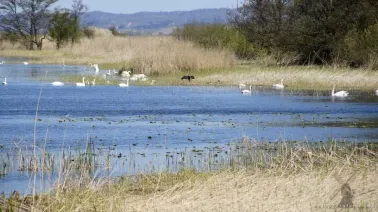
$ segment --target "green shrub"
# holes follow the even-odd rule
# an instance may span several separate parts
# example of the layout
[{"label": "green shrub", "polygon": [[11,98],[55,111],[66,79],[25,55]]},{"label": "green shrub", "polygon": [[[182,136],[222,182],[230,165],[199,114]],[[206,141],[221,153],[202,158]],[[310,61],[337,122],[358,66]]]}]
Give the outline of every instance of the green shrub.
[{"label": "green shrub", "polygon": [[205,48],[214,48],[229,49],[235,52],[236,56],[241,59],[250,59],[255,57],[261,55],[263,51],[257,48],[251,43],[247,40],[245,36],[237,30],[229,26],[220,24],[188,24],[181,28],[176,28],[173,34],[177,39],[182,40],[188,40],[193,42]]},{"label": "green shrub", "polygon": [[359,31],[355,28],[349,31],[340,45],[339,50],[339,54],[342,60],[346,61],[352,66],[356,67],[365,66],[371,69],[378,69],[378,22],[363,31]]}]

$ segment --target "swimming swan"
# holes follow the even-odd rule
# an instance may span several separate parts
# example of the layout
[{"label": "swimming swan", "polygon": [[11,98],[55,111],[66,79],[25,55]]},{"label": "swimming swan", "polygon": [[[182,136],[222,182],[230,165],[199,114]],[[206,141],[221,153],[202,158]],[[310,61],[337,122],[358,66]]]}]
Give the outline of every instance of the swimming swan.
[{"label": "swimming swan", "polygon": [[350,94],[346,91],[339,91],[335,93],[334,91],[335,89],[335,85],[333,85],[332,94],[331,93],[332,97],[346,97]]},{"label": "swimming swan", "polygon": [[64,83],[57,81],[55,81],[51,83],[53,86],[64,86]]},{"label": "swimming swan", "polygon": [[77,81],[76,86],[81,87],[85,87],[85,78],[84,76],[82,80],[84,81],[81,83],[82,82],[78,82]]},{"label": "swimming swan", "polygon": [[246,86],[245,84],[244,84],[239,84],[239,88],[240,90],[247,87]]},{"label": "swimming swan", "polygon": [[243,94],[251,94],[251,87],[252,87],[251,85],[249,90],[245,89],[240,92]]},{"label": "swimming swan", "polygon": [[283,81],[285,79],[281,79],[281,80],[280,84],[275,84],[274,83],[273,88],[279,89],[283,89],[284,88]]},{"label": "swimming swan", "polygon": [[5,77],[4,80],[4,82],[2,82],[2,85],[7,85],[7,81]]},{"label": "swimming swan", "polygon": [[127,79],[126,83],[120,83],[119,86],[122,87],[129,87],[129,79]]}]

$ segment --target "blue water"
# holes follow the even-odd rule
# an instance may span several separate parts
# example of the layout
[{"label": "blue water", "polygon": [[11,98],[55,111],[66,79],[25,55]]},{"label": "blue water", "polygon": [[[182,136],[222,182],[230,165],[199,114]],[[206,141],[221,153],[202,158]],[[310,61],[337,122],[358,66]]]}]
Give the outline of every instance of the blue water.
[{"label": "blue water", "polygon": [[[213,145],[223,146],[233,140],[246,136],[262,141],[293,140],[324,141],[331,139],[345,139],[351,141],[378,141],[378,130],[373,128],[329,127],[326,122],[340,122],[361,121],[378,118],[378,97],[373,96],[363,97],[359,93],[345,99],[331,99],[328,95],[314,96],[301,92],[293,92],[289,90],[278,91],[268,88],[258,89],[250,95],[242,95],[236,87],[185,87],[133,86],[122,88],[115,86],[89,86],[80,88],[68,83],[62,87],[53,87],[49,83],[67,74],[92,74],[83,66],[35,65],[8,64],[0,66],[0,77],[7,77],[8,85],[0,87],[0,154],[4,155],[18,148],[31,147],[35,136],[38,147],[45,147],[51,152],[67,149],[83,148],[89,140],[94,141],[96,146],[105,148],[114,147],[117,154],[127,155],[132,151],[149,155],[162,154],[169,150],[191,148],[202,148]],[[15,170],[0,178],[0,191],[10,192],[17,189],[26,191],[31,177],[26,173]],[[140,163],[134,166],[142,168],[155,160],[139,158]],[[306,126],[308,122],[325,123],[323,125]],[[123,174],[129,170],[114,170],[113,173]],[[33,130],[36,119],[36,131]]]}]

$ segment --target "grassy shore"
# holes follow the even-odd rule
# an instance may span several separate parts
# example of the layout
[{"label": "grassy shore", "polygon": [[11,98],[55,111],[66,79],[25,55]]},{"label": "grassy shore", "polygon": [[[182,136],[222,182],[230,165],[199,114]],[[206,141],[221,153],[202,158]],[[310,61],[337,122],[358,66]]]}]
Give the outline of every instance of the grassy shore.
[{"label": "grassy shore", "polygon": [[[318,91],[330,91],[334,83],[338,89],[374,91],[378,88],[378,72],[366,69],[351,69],[346,67],[326,66],[280,66],[275,64],[274,60],[261,60],[245,62],[238,61],[231,52],[220,50],[205,50],[189,42],[179,41],[171,37],[120,37],[102,36],[91,39],[85,39],[72,47],[68,46],[60,50],[55,50],[53,43],[46,42],[45,46],[43,51],[29,51],[20,49],[17,45],[12,45],[4,42],[1,47],[0,56],[8,56],[27,57],[31,59],[30,63],[53,64],[70,64],[87,65],[91,63],[98,63],[101,70],[126,68],[133,69],[135,73],[144,73],[156,81],[156,85],[232,85],[236,86],[240,83],[256,86],[264,86],[268,87],[279,82],[283,78],[286,88],[294,90],[303,89]],[[188,74],[193,75],[197,78],[189,82],[180,80],[182,76]],[[76,82],[76,77],[66,77],[65,82]],[[143,85],[148,85],[148,83],[136,83]]]},{"label": "grassy shore", "polygon": [[224,168],[217,171],[205,172],[199,172],[188,169],[173,173],[140,174],[130,177],[94,179],[83,172],[81,176],[68,179],[57,185],[53,191],[33,197],[20,198],[16,195],[7,200],[3,200],[2,209],[16,209],[20,207],[37,211],[41,210],[46,211],[275,211],[376,211],[378,206],[378,183],[376,179],[378,164],[377,158],[378,148],[376,144],[370,143],[327,142],[329,143],[286,142],[264,143],[245,139],[235,146],[239,151],[232,161],[224,164]]}]

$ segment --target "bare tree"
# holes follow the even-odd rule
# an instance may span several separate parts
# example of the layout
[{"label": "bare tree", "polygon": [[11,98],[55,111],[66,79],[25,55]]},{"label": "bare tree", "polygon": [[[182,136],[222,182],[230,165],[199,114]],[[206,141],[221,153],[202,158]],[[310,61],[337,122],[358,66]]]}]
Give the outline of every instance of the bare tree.
[{"label": "bare tree", "polygon": [[35,45],[40,51],[43,45],[43,41],[46,37],[50,23],[51,13],[49,9],[52,5],[59,0],[0,0],[0,9],[1,13],[0,22],[0,28],[6,33],[15,36],[17,40],[27,47],[29,50],[33,50]]}]

